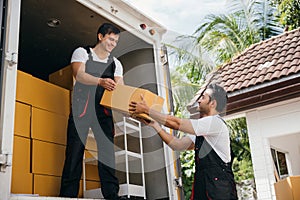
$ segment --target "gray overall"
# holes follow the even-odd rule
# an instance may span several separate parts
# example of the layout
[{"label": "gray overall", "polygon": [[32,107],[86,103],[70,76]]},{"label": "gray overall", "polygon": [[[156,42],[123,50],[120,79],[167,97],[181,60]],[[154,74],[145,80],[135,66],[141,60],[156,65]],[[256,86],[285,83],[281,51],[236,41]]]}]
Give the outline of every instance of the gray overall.
[{"label": "gray overall", "polygon": [[[79,189],[79,183],[82,172],[82,166],[84,150],[89,128],[91,128],[94,134],[97,143],[98,153],[98,171],[100,179],[102,193],[105,199],[118,199],[119,184],[115,174],[114,135],[114,125],[111,110],[104,107],[99,104],[105,89],[100,86],[94,86],[86,85],[76,82],[74,87],[72,101],[72,111],[70,115],[68,123],[67,138],[66,157],[62,176],[61,185],[60,196],[65,197],[77,197]],[[108,62],[104,63],[93,61],[91,53],[88,50],[89,58],[86,64],[86,73],[90,74],[97,77],[114,79],[115,64],[112,57],[109,57]]]}]

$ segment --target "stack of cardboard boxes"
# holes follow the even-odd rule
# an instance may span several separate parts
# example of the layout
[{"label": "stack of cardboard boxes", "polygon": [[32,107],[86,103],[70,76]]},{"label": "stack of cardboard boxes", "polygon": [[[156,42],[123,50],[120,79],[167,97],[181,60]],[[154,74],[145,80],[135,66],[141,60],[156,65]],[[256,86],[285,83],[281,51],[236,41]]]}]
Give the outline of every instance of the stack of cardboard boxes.
[{"label": "stack of cardboard boxes", "polygon": [[[58,196],[60,187],[60,182],[65,156],[66,141],[68,116],[71,108],[71,94],[73,86],[73,79],[71,67],[68,66],[48,76],[51,83],[36,78],[29,74],[19,71],[17,77],[16,109],[15,118],[15,126],[12,179],[12,184],[11,193],[16,194],[32,194],[42,196]],[[141,101],[141,94],[143,95],[147,104],[157,111],[161,111],[164,101],[164,99],[147,90],[128,86],[118,86],[114,92],[110,92],[106,91],[102,100],[102,104],[124,113],[128,112],[128,105],[130,101]],[[85,165],[86,190],[100,188],[100,182],[98,174],[97,163],[87,163]],[[97,158],[97,146],[95,140],[89,136],[87,140],[85,154],[85,158],[88,159],[92,157]],[[83,182],[81,179],[79,197],[83,197]],[[152,120],[147,115],[140,116],[141,117]]]},{"label": "stack of cardboard boxes", "polygon": [[[14,194],[34,194],[42,196],[59,196],[60,181],[65,157],[66,136],[68,116],[70,111],[70,91],[45,81],[41,80],[18,70],[17,81],[16,108],[15,117],[14,149],[13,153],[12,184],[11,192]],[[87,187],[94,188],[99,187],[99,180],[96,167],[94,166],[88,172],[87,177],[91,184],[87,183]],[[82,196],[82,188],[79,195]]]}]

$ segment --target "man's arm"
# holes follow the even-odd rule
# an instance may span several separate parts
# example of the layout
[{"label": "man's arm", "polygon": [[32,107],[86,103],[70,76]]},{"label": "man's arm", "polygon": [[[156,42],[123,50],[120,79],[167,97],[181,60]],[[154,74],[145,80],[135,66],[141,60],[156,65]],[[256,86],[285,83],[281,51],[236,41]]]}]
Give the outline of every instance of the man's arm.
[{"label": "man's arm", "polygon": [[149,108],[146,104],[142,96],[141,97],[142,101],[138,102],[131,102],[129,106],[130,106],[129,111],[133,114],[140,114],[144,113],[148,115],[154,119],[159,123],[164,125],[169,128],[182,131],[186,133],[193,134],[195,134],[195,132],[192,125],[190,120],[188,119],[182,119],[171,115],[167,115]]},{"label": "man's arm", "polygon": [[73,73],[73,75],[77,81],[83,84],[88,85],[99,85],[106,89],[110,91],[115,89],[116,85],[116,82],[113,80],[109,78],[101,78],[95,77],[85,72],[85,64],[81,62],[72,62],[71,65]]},{"label": "man's arm", "polygon": [[123,77],[119,76],[115,76],[114,79],[117,84],[124,85],[124,82]]},{"label": "man's arm", "polygon": [[190,150],[194,149],[194,144],[190,137],[186,137],[178,138],[174,136],[167,133],[156,121],[151,121],[148,125],[153,127],[159,135],[164,142],[172,149],[178,151]]}]

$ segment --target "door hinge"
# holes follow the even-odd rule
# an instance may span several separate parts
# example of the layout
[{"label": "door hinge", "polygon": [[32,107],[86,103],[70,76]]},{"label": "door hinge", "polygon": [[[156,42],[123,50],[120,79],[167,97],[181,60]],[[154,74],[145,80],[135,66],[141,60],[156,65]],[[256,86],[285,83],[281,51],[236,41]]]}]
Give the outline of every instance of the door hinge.
[{"label": "door hinge", "polygon": [[5,56],[5,58],[8,62],[10,66],[11,66],[18,63],[18,54],[14,52],[13,53],[7,52]]},{"label": "door hinge", "polygon": [[5,171],[5,168],[12,165],[12,155],[6,154],[0,154],[0,170],[1,172]]},{"label": "door hinge", "polygon": [[174,182],[176,187],[182,187],[182,178],[180,177],[176,178],[175,177]]}]

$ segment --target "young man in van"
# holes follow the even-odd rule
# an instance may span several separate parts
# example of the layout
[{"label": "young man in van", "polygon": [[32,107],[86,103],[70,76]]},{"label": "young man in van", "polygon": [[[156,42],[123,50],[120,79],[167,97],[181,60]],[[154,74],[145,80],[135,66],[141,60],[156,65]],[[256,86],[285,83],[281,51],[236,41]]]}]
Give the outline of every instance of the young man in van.
[{"label": "young man in van", "polygon": [[114,90],[117,84],[123,84],[123,68],[121,62],[110,54],[117,44],[119,39],[120,30],[115,26],[108,23],[104,23],[99,28],[97,34],[97,42],[95,46],[86,48],[79,47],[73,53],[71,60],[73,75],[76,81],[74,86],[72,100],[72,110],[69,117],[67,135],[67,140],[66,155],[61,182],[60,197],[77,197],[79,190],[79,183],[81,178],[83,158],[86,140],[90,129],[92,130],[97,143],[98,153],[98,169],[101,185],[101,190],[104,198],[114,200],[123,198],[118,197],[119,187],[118,179],[115,175],[114,133],[114,125],[111,110],[100,105],[99,103],[105,89],[110,91]]}]

